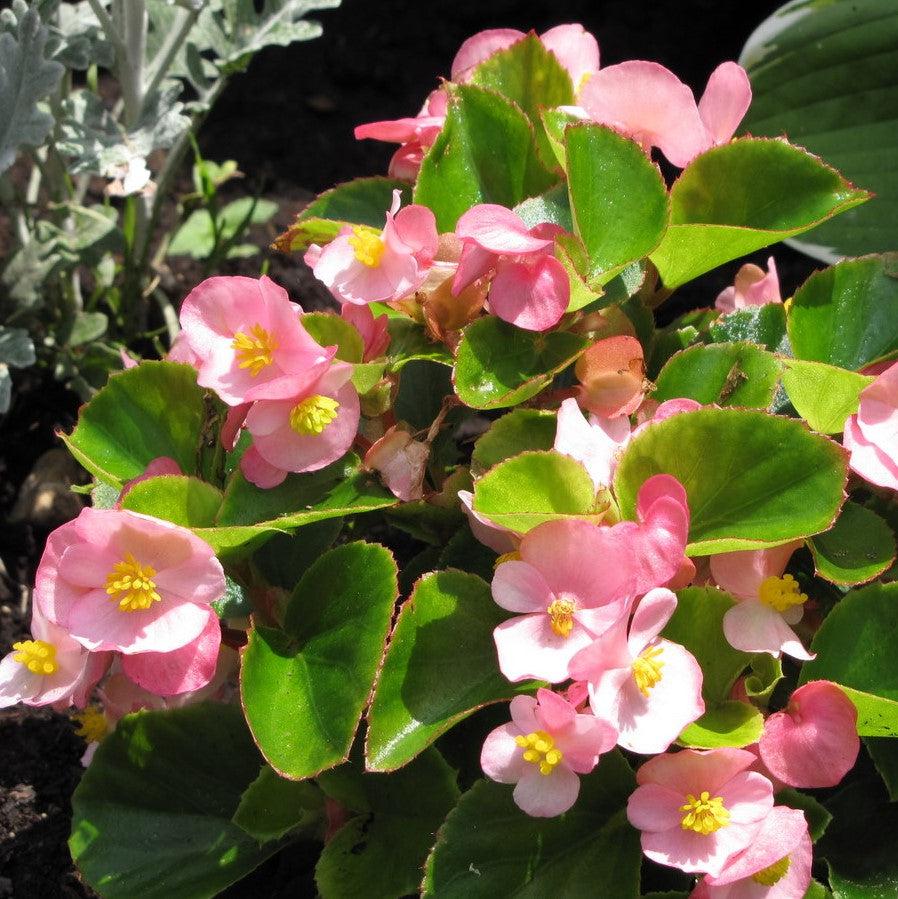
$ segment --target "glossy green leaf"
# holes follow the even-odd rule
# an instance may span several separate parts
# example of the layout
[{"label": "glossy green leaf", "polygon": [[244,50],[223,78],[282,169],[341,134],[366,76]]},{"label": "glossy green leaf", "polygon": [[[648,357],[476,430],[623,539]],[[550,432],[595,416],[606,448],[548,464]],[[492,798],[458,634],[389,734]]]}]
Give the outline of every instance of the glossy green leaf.
[{"label": "glossy green leaf", "polygon": [[446,819],[426,866],[423,896],[444,899],[491,899],[498,896],[534,897],[553,896],[575,897],[595,895],[599,885],[613,885],[616,896],[638,896],[641,857],[638,834],[627,822],[625,807],[628,797],[636,787],[631,769],[617,750],[602,757],[594,773],[582,776],[579,797],[571,811],[554,818],[527,817],[512,801],[512,786],[480,780],[462,798]]},{"label": "glossy green leaf", "polygon": [[701,555],[769,547],[824,531],[831,526],[842,503],[847,473],[844,450],[827,438],[812,433],[798,421],[740,409],[700,409],[649,425],[627,445],[615,474],[615,491],[624,517],[634,519],[638,489],[652,474],[665,473],[675,476],[686,489],[691,517],[688,554]]},{"label": "glossy green leaf", "polygon": [[553,451],[524,453],[501,462],[484,475],[475,485],[473,508],[498,525],[523,534],[542,522],[571,517],[575,517],[600,522],[604,508],[597,508],[594,485],[584,467],[573,459]]},{"label": "glossy green leaf", "polygon": [[120,490],[124,481],[142,475],[149,462],[161,456],[172,457],[188,475],[196,470],[204,413],[203,390],[196,385],[196,371],[189,366],[166,362],[147,361],[132,369],[113,374],[106,385],[80,410],[78,423],[72,434],[62,437],[75,458],[95,477]]},{"label": "glossy green leaf", "polygon": [[513,211],[522,219],[528,228],[547,222],[558,226],[569,232],[573,232],[573,221],[566,184],[561,184],[544,193],[525,200],[516,206]]},{"label": "glossy green leaf", "polygon": [[476,442],[472,455],[472,474],[479,475],[501,461],[529,450],[548,450],[553,447],[557,426],[557,416],[551,411],[521,408],[513,410],[495,421],[491,426]]},{"label": "glossy green leaf", "polygon": [[324,798],[322,792],[310,782],[288,780],[280,776],[268,765],[263,765],[257,778],[245,789],[232,819],[234,823],[260,843],[265,843],[282,837],[291,831],[306,830],[312,834],[324,825]]},{"label": "glossy green leaf", "polygon": [[251,871],[279,847],[275,844],[264,848],[231,821],[243,792],[258,775],[261,760],[238,707],[208,703],[167,711],[144,711],[124,717],[98,748],[73,797],[72,856],[86,880],[106,898],[127,899],[138,896],[150,899],[200,899],[213,896]]},{"label": "glossy green leaf", "polygon": [[874,379],[835,366],[795,359],[784,359],[783,364],[782,384],[793,406],[815,431],[830,434],[842,434],[847,417],[857,412],[860,392]]},{"label": "glossy green leaf", "polygon": [[364,343],[359,331],[341,317],[333,313],[317,312],[310,312],[303,315],[302,324],[311,336],[322,346],[329,346],[338,345],[336,359],[352,363],[361,363],[364,352]]},{"label": "glossy green leaf", "polygon": [[898,800],[898,740],[887,737],[866,737],[863,742],[873,762],[883,781],[892,802]]},{"label": "glossy green leaf", "polygon": [[533,691],[535,683],[509,683],[498,671],[493,631],[508,615],[492,601],[489,585],[476,576],[461,571],[450,570],[428,573],[417,583],[411,598],[401,608],[380,672],[368,717],[366,761],[369,770],[388,771],[405,764],[443,733],[484,705],[512,698],[519,693]]},{"label": "glossy green leaf", "polygon": [[222,493],[212,485],[193,477],[170,475],[164,475],[147,479],[136,484],[127,492],[122,502],[122,508],[163,519],[185,527],[196,528],[212,527],[222,501]]},{"label": "glossy green leaf", "polygon": [[241,694],[246,717],[256,741],[272,768],[283,776],[302,780],[345,761],[380,663],[398,590],[396,566],[389,551],[378,545],[351,542],[329,551],[307,570],[288,601],[282,630],[259,625],[251,632],[241,671]]},{"label": "glossy green leaf", "polygon": [[831,263],[835,256],[898,249],[894,226],[894,212],[898,197],[898,179],[893,162],[898,152],[898,89],[893,75],[898,64],[898,10],[890,0],[858,0],[852,3],[807,3],[799,0],[785,5],[759,26],[742,51],[741,62],[748,70],[752,85],[752,103],[741,129],[749,133],[774,137],[784,134],[839,169],[847,177],[875,194],[871,202],[819,227],[793,244],[818,259]]},{"label": "glossy green leaf", "polygon": [[795,293],[788,318],[788,333],[795,355],[801,359],[817,361],[855,371],[881,358],[898,353],[898,278],[887,257],[871,256],[845,261],[813,274]]},{"label": "glossy green leaf", "polygon": [[451,367],[454,360],[445,345],[434,341],[428,336],[423,326],[407,318],[398,316],[389,318],[388,329],[390,340],[387,355],[391,370],[398,371],[408,363],[414,361],[428,361],[437,362]]},{"label": "glossy green leaf", "polygon": [[586,281],[594,287],[607,283],[629,264],[648,255],[659,245],[668,223],[668,195],[660,172],[637,144],[605,126],[596,124],[570,125],[565,132],[569,192],[576,233],[583,240],[588,258]]},{"label": "glossy green leaf", "polygon": [[586,338],[567,332],[539,333],[523,330],[492,316],[479,319],[465,329],[458,350],[454,375],[456,393],[466,405],[479,409],[494,409],[512,406],[531,398],[550,384],[556,374],[571,365],[589,344]]},{"label": "glossy green leaf", "polygon": [[766,707],[774,690],[779,682],[784,677],[781,659],[777,659],[766,653],[757,653],[752,655],[751,669],[744,679],[744,685],[747,696],[757,705]]},{"label": "glossy green leaf", "polygon": [[871,510],[852,502],[846,502],[832,529],[811,539],[808,543],[814,558],[817,575],[833,583],[844,585],[856,585],[869,582],[890,568],[896,557],[895,536],[886,522]]},{"label": "glossy green leaf", "polygon": [[733,700],[725,702],[710,709],[699,719],[686,727],[677,739],[679,743],[688,747],[702,749],[712,749],[724,747],[741,748],[757,742],[762,735],[764,724],[763,716],[753,705]]},{"label": "glossy green leaf", "polygon": [[832,681],[846,688],[846,693],[858,709],[858,733],[862,736],[898,736],[898,660],[894,650],[898,636],[898,583],[872,585],[850,591],[830,612],[812,641],[811,650],[817,654],[817,658],[802,665],[800,683],[821,679]]},{"label": "glossy green leaf", "polygon": [[443,820],[459,797],[455,773],[434,748],[429,748],[406,766],[391,774],[361,772],[357,766],[345,766],[323,774],[320,783],[325,792],[358,815],[352,818],[326,843],[315,870],[316,883],[322,899],[345,899],[352,896],[397,899],[417,892],[425,859]]},{"label": "glossy green leaf", "polygon": [[816,157],[781,140],[742,138],[704,152],[688,165],[671,188],[671,223],[658,249],[650,255],[666,286],[673,289],[716,267],[788,237],[799,235],[834,215],[865,201],[869,194],[854,187]]},{"label": "glossy green leaf", "polygon": [[766,409],[772,402],[779,382],[780,365],[777,359],[767,351],[749,343],[717,343],[690,347],[672,356],[658,374],[653,399],[660,401],[679,398],[691,398],[705,405],[736,406]]},{"label": "glossy green leaf", "polygon": [[414,190],[415,202],[428,206],[435,214],[440,232],[453,231],[459,217],[472,206],[481,203],[494,203],[511,208],[527,198],[544,192],[558,179],[546,169],[539,160],[533,126],[518,106],[494,92],[472,85],[451,86],[448,112],[443,129],[423,161]]},{"label": "glossy green leaf", "polygon": [[709,328],[711,339],[716,343],[736,341],[745,341],[757,344],[771,351],[784,352],[788,349],[788,341],[786,337],[786,311],[783,303],[768,303],[762,306],[747,307],[722,316],[712,323]]}]

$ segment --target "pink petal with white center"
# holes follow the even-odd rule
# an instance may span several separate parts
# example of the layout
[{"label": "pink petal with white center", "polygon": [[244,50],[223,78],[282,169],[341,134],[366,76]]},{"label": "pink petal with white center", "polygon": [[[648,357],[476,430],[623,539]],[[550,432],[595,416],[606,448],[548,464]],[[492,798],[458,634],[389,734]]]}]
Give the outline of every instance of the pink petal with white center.
[{"label": "pink petal with white center", "polygon": [[522,751],[515,741],[516,737],[523,733],[513,722],[496,728],[487,736],[482,748],[480,760],[481,768],[486,776],[499,783],[512,784],[520,781],[532,765],[524,760]]},{"label": "pink petal with white center", "polygon": [[541,35],[540,39],[547,50],[553,53],[570,75],[576,90],[584,79],[599,70],[600,64],[599,46],[594,36],[585,30],[581,24],[562,24],[549,29]]},{"label": "pink petal with white center", "polygon": [[898,362],[889,367],[861,392],[858,412],[856,416],[856,424],[864,438],[884,452],[892,450],[891,456],[893,463],[898,457],[898,390]]},{"label": "pink petal with white center", "polygon": [[894,490],[898,490],[898,464],[888,455],[866,439],[859,427],[856,414],[846,420],[843,438],[843,445],[850,452],[849,465],[851,470],[870,483]]},{"label": "pink petal with white center", "polygon": [[713,143],[717,145],[727,143],[733,136],[749,107],[752,96],[751,85],[746,71],[735,62],[729,61],[719,65],[710,76],[705,90],[698,104],[699,113]]},{"label": "pink petal with white center", "polygon": [[537,766],[528,764],[528,770],[514,788],[513,797],[515,802],[522,811],[533,817],[554,817],[568,811],[576,802],[580,786],[579,777],[562,762],[555,767],[549,775],[542,775]]},{"label": "pink petal with white center", "polygon": [[759,754],[765,766],[780,780],[792,787],[819,788],[837,786],[856,763],[860,747],[857,731],[857,709],[837,685],[827,681],[812,681],[799,688],[792,694],[787,708],[768,717],[759,745]]},{"label": "pink petal with white center", "polygon": [[773,791],[771,781],[754,770],[738,774],[717,788],[717,792],[724,799],[724,804],[729,812],[731,825],[742,824],[754,824],[762,820],[773,807]]},{"label": "pink petal with white center", "polygon": [[186,645],[171,652],[152,652],[122,656],[122,670],[134,683],[154,694],[164,696],[177,695],[202,688],[211,681],[215,673],[221,639],[221,630],[217,614],[211,608],[208,613],[206,626],[197,638]]},{"label": "pink petal with white center", "polygon": [[288,472],[269,463],[262,457],[254,446],[250,446],[241,457],[240,464],[241,473],[248,481],[261,489],[271,489],[281,484],[286,479]]},{"label": "pink petal with white center", "polygon": [[778,612],[756,599],[743,599],[727,611],[723,619],[723,631],[728,642],[735,648],[749,653],[764,652],[776,657],[783,653],[801,660],[809,660],[815,658],[815,654],[808,652],[803,646],[799,638]]},{"label": "pink petal with white center", "polygon": [[665,67],[653,62],[634,60],[601,69],[589,79],[579,93],[578,101],[594,121],[607,125],[630,137],[646,149],[656,145],[673,165],[683,167],[711,144],[691,90]]},{"label": "pink petal with white center", "polygon": [[706,790],[715,795],[723,785],[737,775],[749,769],[756,761],[756,755],[743,749],[724,748],[706,751],[687,749],[675,754],[660,755],[644,763],[637,771],[636,778],[638,784],[657,783],[683,794],[690,793],[697,795]]},{"label": "pink petal with white center", "polygon": [[518,537],[506,528],[496,525],[473,509],[473,494],[469,491],[458,491],[458,496],[469,523],[472,532],[477,540],[500,555],[516,550],[518,543]]},{"label": "pink petal with white center", "polygon": [[455,231],[458,238],[476,243],[481,248],[497,255],[516,255],[536,253],[549,249],[553,246],[553,239],[536,237],[519,216],[511,210],[503,206],[495,204],[480,204],[471,208],[458,219]]},{"label": "pink petal with white center", "polygon": [[509,611],[525,613],[543,612],[555,597],[538,569],[524,561],[512,560],[501,564],[496,568],[491,587],[493,599],[501,607]]},{"label": "pink petal with white center", "polygon": [[740,598],[757,598],[762,583],[769,577],[781,577],[793,553],[802,545],[802,541],[792,541],[770,549],[724,553],[712,556],[710,562],[711,572],[715,582],[723,589]]},{"label": "pink petal with white center", "polygon": [[477,33],[464,41],[457,52],[452,64],[450,77],[453,82],[462,83],[467,81],[473,69],[498,51],[505,49],[525,37],[525,33],[514,29],[488,29]]},{"label": "pink petal with white center", "polygon": [[489,300],[490,309],[500,318],[523,329],[538,332],[547,330],[557,324],[566,312],[570,297],[570,282],[563,265],[552,256],[542,255],[525,261],[500,260],[490,289]]},{"label": "pink petal with white center", "polygon": [[627,418],[605,419],[593,415],[588,423],[575,398],[570,398],[563,401],[558,411],[556,435],[554,445],[555,450],[580,462],[590,475],[596,488],[610,484],[619,453],[630,437],[630,426]]},{"label": "pink petal with white center", "polygon": [[627,819],[633,827],[644,832],[663,832],[680,826],[683,814],[679,807],[683,804],[683,794],[680,790],[656,783],[646,783],[631,794],[627,804]]},{"label": "pink petal with white center", "polygon": [[503,675],[512,682],[535,678],[558,684],[568,678],[568,663],[573,656],[592,642],[594,636],[574,618],[571,633],[566,637],[556,634],[551,627],[549,616],[544,612],[514,617],[496,627],[493,634],[497,649],[499,667]]},{"label": "pink petal with white center", "polygon": [[65,581],[69,584],[86,589],[94,589],[105,585],[107,577],[116,563],[120,561],[119,555],[110,546],[100,550],[86,543],[76,543],[66,548],[60,558],[60,565],[63,569]]}]

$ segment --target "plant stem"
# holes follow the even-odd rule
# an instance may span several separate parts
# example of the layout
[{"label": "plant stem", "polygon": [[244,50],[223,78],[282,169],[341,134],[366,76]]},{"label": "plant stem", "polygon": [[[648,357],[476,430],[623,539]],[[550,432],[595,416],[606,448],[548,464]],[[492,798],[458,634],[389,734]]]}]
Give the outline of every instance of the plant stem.
[{"label": "plant stem", "polygon": [[159,86],[162,80],[167,74],[172,62],[184,43],[199,15],[200,9],[192,9],[190,10],[180,10],[180,20],[177,26],[170,31],[166,39],[153,61],[150,70],[149,84],[146,89],[146,95],[151,95]]}]

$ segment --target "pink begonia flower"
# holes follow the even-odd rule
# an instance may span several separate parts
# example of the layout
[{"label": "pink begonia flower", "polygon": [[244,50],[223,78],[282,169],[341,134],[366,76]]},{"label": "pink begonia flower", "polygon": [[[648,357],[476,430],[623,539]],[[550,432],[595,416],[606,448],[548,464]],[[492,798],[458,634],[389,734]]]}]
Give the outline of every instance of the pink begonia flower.
[{"label": "pink begonia flower", "polygon": [[240,467],[244,476],[258,487],[269,488],[279,485],[291,471],[296,473],[316,471],[337,460],[349,450],[356,436],[360,415],[358,392],[351,382],[352,366],[338,361],[316,381],[306,386],[301,393],[286,399],[255,402],[246,417],[245,426],[253,437],[253,443],[241,458]]},{"label": "pink begonia flower", "polygon": [[570,677],[588,682],[590,705],[596,717],[611,723],[619,733],[618,744],[627,750],[647,754],[664,752],[686,726],[699,718],[706,711],[702,695],[702,671],[694,657],[683,647],[658,636],[676,608],[677,600],[673,592],[663,587],[648,592],[638,604],[628,629],[626,619],[622,620],[573,658],[569,667]]},{"label": "pink begonia flower", "polygon": [[174,651],[197,639],[209,622],[210,603],[225,595],[224,571],[208,544],[183,527],[127,510],[84,508],[77,518],[51,533],[37,571],[34,598],[39,613],[66,630],[76,640],[91,651],[114,650],[127,654]]},{"label": "pink begonia flower", "polygon": [[596,341],[580,356],[575,365],[575,374],[580,384],[579,403],[596,415],[611,419],[632,414],[642,403],[648,383],[645,378],[645,364],[643,347],[636,338],[628,335],[617,335]]},{"label": "pink begonia flower", "polygon": [[617,734],[610,725],[590,715],[578,714],[574,706],[550,690],[539,689],[536,697],[518,696],[511,701],[510,709],[512,721],[493,730],[486,738],[481,755],[481,767],[488,777],[501,783],[514,783],[513,800],[524,812],[534,817],[552,817],[562,814],[573,806],[579,793],[579,774],[586,774],[594,769],[601,755],[614,747]]},{"label": "pink begonia flower", "polygon": [[[676,415],[696,411],[705,407],[697,401],[686,398],[678,398],[667,400],[658,404],[657,401],[646,399],[636,412],[637,424],[633,431],[633,437],[642,432],[647,425],[660,422]],[[707,408],[717,408],[712,405]]]},{"label": "pink begonia flower", "polygon": [[590,475],[596,489],[610,485],[621,451],[630,439],[630,423],[626,415],[611,419],[590,414],[588,422],[574,397],[563,401],[558,411],[556,435],[554,445],[555,450],[580,462]]},{"label": "pink begonia flower", "polygon": [[759,829],[748,846],[728,860],[718,876],[707,875],[698,884],[690,895],[690,899],[803,899],[810,884],[812,861],[812,846],[807,823],[801,810],[776,805],[763,820]]},{"label": "pink begonia flower", "polygon": [[725,314],[744,308],[782,302],[777,271],[772,255],[768,260],[768,272],[753,263],[747,263],[740,267],[736,275],[734,285],[725,288],[716,298],[715,308]]},{"label": "pink begonia flower", "polygon": [[388,329],[388,318],[386,314],[379,315],[375,318],[368,305],[363,306],[347,303],[341,307],[341,317],[358,331],[362,339],[364,348],[362,361],[367,362],[382,357],[386,352],[390,342],[390,337]]},{"label": "pink begonia flower", "polygon": [[[552,28],[540,35],[540,39],[546,49],[553,53],[571,77],[575,89],[587,78],[600,68],[599,48],[596,39],[579,24],[563,24]],[[526,33],[513,29],[488,29],[480,32],[465,40],[457,52],[451,68],[451,81],[462,83],[468,80],[477,66],[499,51],[507,49],[525,37]]]},{"label": "pink begonia flower", "polygon": [[861,392],[858,412],[848,418],[845,424],[843,443],[850,453],[849,465],[852,470],[870,483],[898,491],[898,363],[893,363]]},{"label": "pink begonia flower", "polygon": [[468,519],[472,533],[478,541],[501,555],[516,551],[520,540],[520,536],[506,528],[492,522],[473,508],[473,494],[469,491],[462,490],[457,492],[464,512]]},{"label": "pink begonia flower", "polygon": [[[290,301],[285,290],[267,277],[256,279],[240,276],[208,278],[191,291],[181,307],[180,320],[190,352],[195,356],[199,385],[214,390],[226,404],[233,406],[261,399],[280,399],[293,395],[325,371],[336,352],[336,347],[323,348],[310,336],[301,323],[301,308]],[[174,347],[168,358],[182,355]]]},{"label": "pink begonia flower", "polygon": [[802,660],[813,659],[815,655],[808,652],[790,626],[798,623],[803,616],[803,606],[809,597],[800,591],[799,585],[792,575],[785,575],[784,571],[793,552],[801,546],[801,541],[793,541],[771,549],[723,553],[710,557],[711,572],[715,582],[738,600],[737,604],[727,611],[723,620],[723,631],[728,642],[735,648],[749,653],[764,652],[776,657],[783,653]]},{"label": "pink begonia flower", "polygon": [[408,431],[398,426],[394,426],[372,445],[364,457],[364,464],[367,469],[378,471],[385,485],[396,497],[405,502],[422,499],[423,493],[423,481],[430,450],[428,445],[413,438]]},{"label": "pink begonia flower", "polygon": [[794,690],[786,709],[768,716],[758,747],[759,756],[767,769],[779,780],[792,787],[817,788],[837,786],[855,764],[861,744],[857,732],[857,708],[836,684],[826,681],[812,681]]},{"label": "pink begonia flower", "polygon": [[247,414],[252,407],[252,402],[236,406],[229,407],[225,420],[222,425],[219,437],[223,448],[229,452],[235,448],[241,434]]},{"label": "pink begonia flower", "polygon": [[676,569],[669,580],[661,585],[673,590],[677,590],[689,585],[692,581],[696,572],[695,564],[685,555],[690,521],[690,514],[687,495],[684,486],[672,475],[660,474],[651,477],[644,482],[637,496],[637,517],[641,526],[660,528],[673,535],[674,544],[668,548],[672,553],[675,547],[679,554]]},{"label": "pink begonia flower", "polygon": [[0,661],[0,710],[21,702],[34,707],[53,705],[60,708],[72,705],[79,708],[84,707],[92,691],[111,663],[112,654],[105,652],[89,652],[63,628],[44,618],[36,609],[31,620],[31,639],[18,641],[13,644],[11,652]]},{"label": "pink begonia flower", "polygon": [[328,287],[333,295],[341,302],[362,305],[372,302],[399,300],[413,293],[424,281],[438,248],[438,236],[434,214],[425,206],[413,204],[400,210],[401,199],[399,190],[394,190],[391,208],[386,214],[386,223],[382,232],[367,225],[345,226],[333,241],[323,247],[312,244],[304,260],[313,268],[313,274]]},{"label": "pink begonia flower", "polygon": [[127,352],[125,348],[121,348],[119,352],[122,363],[123,369],[126,370],[137,367],[140,361],[136,359]]},{"label": "pink begonia flower", "polygon": [[193,350],[191,346],[187,334],[182,330],[177,334],[172,342],[171,348],[166,356],[166,361],[174,362],[189,365],[194,368],[198,368],[200,364],[200,358]]},{"label": "pink begonia flower", "polygon": [[570,296],[570,283],[564,266],[554,255],[554,238],[562,229],[550,224],[541,224],[529,229],[515,212],[495,204],[478,204],[462,215],[456,226],[456,234],[464,245],[451,292],[456,296],[475,281],[492,273],[489,301],[491,311],[505,321],[527,330],[544,331],[555,325],[566,312]]},{"label": "pink begonia flower", "polygon": [[588,79],[578,95],[578,102],[592,120],[609,126],[638,142],[647,153],[656,146],[674,166],[683,168],[706,149],[730,141],[750,102],[751,90],[746,73],[735,63],[723,63],[712,75],[701,101],[698,105],[691,89],[669,70],[657,63],[639,60],[633,60],[605,68]]},{"label": "pink begonia flower", "polygon": [[[535,677],[556,683],[567,679],[570,660],[626,615],[634,598],[669,580],[676,573],[685,545],[688,515],[674,496],[652,496],[653,502],[643,504],[641,523],[625,522],[603,528],[581,520],[567,519],[546,522],[529,531],[522,539],[518,551],[520,558],[498,565],[492,583],[492,595],[498,606],[520,614],[500,624],[494,631],[501,672],[512,682]],[[643,485],[639,497],[655,494],[654,477]]]},{"label": "pink begonia flower", "polygon": [[725,748],[707,751],[687,750],[655,756],[640,767],[636,775],[638,786],[628,800],[627,817],[631,824],[640,831],[643,853],[653,861],[691,873],[703,872],[716,876],[721,874],[728,860],[752,842],[773,806],[773,792],[770,780],[757,773],[748,770],[756,758],[752,753],[740,749]]},{"label": "pink begonia flower", "polygon": [[120,508],[125,497],[136,485],[144,481],[163,475],[184,475],[177,461],[170,457],[162,456],[150,461],[142,474],[125,482],[114,508]]}]

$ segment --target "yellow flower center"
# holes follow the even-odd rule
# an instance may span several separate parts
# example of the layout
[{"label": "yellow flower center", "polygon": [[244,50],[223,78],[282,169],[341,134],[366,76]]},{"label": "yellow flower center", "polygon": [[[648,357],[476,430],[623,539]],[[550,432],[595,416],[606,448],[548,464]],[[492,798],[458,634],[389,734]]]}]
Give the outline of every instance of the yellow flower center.
[{"label": "yellow flower center", "polygon": [[370,268],[376,267],[380,264],[385,248],[385,244],[379,233],[366,226],[355,226],[352,230],[352,235],[348,241],[354,252],[356,260]]},{"label": "yellow flower center", "polygon": [[766,868],[751,875],[751,880],[763,886],[772,886],[779,882],[785,875],[789,869],[791,862],[790,856],[788,855]]},{"label": "yellow flower center", "polygon": [[522,560],[519,551],[511,551],[506,553],[499,555],[495,561],[494,565],[494,569],[506,562]]},{"label": "yellow flower center", "polygon": [[548,606],[547,610],[550,620],[551,627],[555,634],[564,638],[569,637],[573,627],[573,614],[575,610],[575,605],[571,600],[565,599],[556,599]]},{"label": "yellow flower center", "polygon": [[708,791],[703,791],[698,798],[691,794],[687,794],[685,804],[679,808],[684,814],[681,823],[682,830],[690,830],[703,835],[709,835],[728,825],[729,821],[729,813],[723,804],[722,796],[711,798]]},{"label": "yellow flower center", "polygon": [[15,652],[13,659],[28,669],[31,673],[45,676],[54,674],[58,669],[55,646],[47,642],[39,640],[27,640],[14,643],[12,648]]},{"label": "yellow flower center", "polygon": [[780,614],[793,606],[800,605],[808,600],[807,594],[801,593],[798,584],[792,574],[787,574],[782,577],[768,577],[762,582],[759,592],[760,601]]},{"label": "yellow flower center", "polygon": [[153,603],[161,600],[161,595],[157,592],[155,583],[152,579],[156,573],[155,569],[148,565],[144,566],[128,551],[122,561],[115,564],[107,576],[106,585],[106,593],[118,603],[121,611],[130,612],[149,609]]},{"label": "yellow flower center", "polygon": [[662,669],[665,663],[660,658],[664,649],[661,645],[645,649],[632,663],[632,672],[634,680],[640,692],[644,697],[648,697],[650,691],[662,679]]},{"label": "yellow flower center", "polygon": [[552,737],[544,731],[536,731],[526,735],[520,735],[515,738],[516,744],[523,749],[523,756],[524,760],[539,767],[540,775],[548,776],[563,758],[562,752],[556,748]]},{"label": "yellow flower center", "polygon": [[289,420],[291,428],[297,433],[304,436],[318,436],[335,420],[340,404],[331,397],[320,395],[314,395],[306,398],[296,405],[290,412]]},{"label": "yellow flower center", "polygon": [[263,369],[272,364],[274,351],[279,347],[274,335],[269,332],[258,323],[251,326],[249,334],[241,331],[236,332],[230,346],[236,351],[240,369],[249,369],[252,377],[256,377]]},{"label": "yellow flower center", "polygon": [[83,710],[72,714],[72,720],[78,725],[74,732],[88,743],[101,741],[109,731],[106,718],[100,707],[95,705],[90,705]]}]

